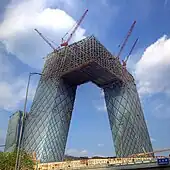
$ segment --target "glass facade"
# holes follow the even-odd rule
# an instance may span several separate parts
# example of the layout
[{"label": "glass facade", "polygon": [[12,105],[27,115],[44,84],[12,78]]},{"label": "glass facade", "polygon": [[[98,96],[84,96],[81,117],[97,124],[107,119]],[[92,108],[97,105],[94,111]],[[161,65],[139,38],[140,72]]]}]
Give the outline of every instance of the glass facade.
[{"label": "glass facade", "polygon": [[72,113],[76,90],[76,86],[71,86],[66,84],[62,80],[58,81],[51,79],[45,81],[41,79],[38,86],[31,109],[30,113],[27,115],[27,119],[25,125],[24,135],[23,142],[23,147],[27,150],[31,152],[36,152],[37,159],[41,160],[41,162],[47,162],[62,161],[64,155],[67,138]]},{"label": "glass facade", "polygon": [[7,132],[6,139],[5,147],[4,151],[7,152],[11,152],[15,150],[18,145],[19,136],[20,130],[22,119],[23,112],[22,111],[18,111],[12,115],[9,120]]},{"label": "glass facade", "polygon": [[136,153],[149,152],[153,151],[148,131],[145,121],[139,98],[134,82],[132,82],[125,85],[126,86],[114,85],[113,87],[104,89],[105,97],[106,104],[112,133],[115,149],[117,157],[126,157],[129,155],[135,154]]},{"label": "glass facade", "polygon": [[76,43],[70,45],[66,48],[62,48],[52,53],[47,57],[42,74],[34,99],[30,112],[27,116],[22,144],[25,149],[31,152],[36,152],[37,158],[42,162],[62,161],[64,156],[65,149],[69,127],[73,109],[77,85],[90,81],[91,81],[101,88],[104,88],[105,98],[114,143],[117,157],[126,157],[129,155],[146,151],[147,152],[152,151],[152,147],[140,102],[133,76],[122,68],[120,61],[113,56],[94,36],[90,36]]},{"label": "glass facade", "polygon": [[[41,162],[47,162],[62,161],[64,156],[65,149],[69,127],[74,103],[76,91],[76,86],[69,85],[62,80],[58,81],[50,79],[46,81],[41,79],[39,83],[30,113],[27,116],[25,127],[23,144],[25,149],[31,152],[36,152],[37,159],[41,160]],[[136,85],[134,83],[130,83],[123,87],[118,84],[108,88],[104,88],[105,98],[113,139],[114,144],[117,157],[126,157],[135,153],[147,152],[152,151],[152,147],[151,143],[140,102],[138,94],[136,89]]]}]

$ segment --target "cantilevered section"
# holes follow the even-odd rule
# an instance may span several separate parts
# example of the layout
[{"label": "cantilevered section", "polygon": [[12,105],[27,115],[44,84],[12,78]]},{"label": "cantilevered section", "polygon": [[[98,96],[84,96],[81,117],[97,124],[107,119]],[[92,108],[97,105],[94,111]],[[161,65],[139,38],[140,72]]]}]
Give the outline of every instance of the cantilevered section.
[{"label": "cantilevered section", "polygon": [[[93,36],[91,36],[84,39],[65,48],[61,49],[57,52],[50,54],[46,62],[43,73],[44,74],[46,79],[50,78],[54,78],[56,79],[61,77],[65,78],[69,82],[76,85],[79,85],[88,81],[92,81],[93,82],[100,87],[103,87],[104,85],[112,83],[116,81],[124,82],[129,81],[133,81],[133,77],[127,72],[123,72],[123,70],[119,60],[118,60]],[[125,77],[126,75],[126,79],[125,81]]]},{"label": "cantilevered section", "polygon": [[112,132],[113,140],[117,157],[126,157],[135,153],[148,152],[153,151],[144,117],[139,98],[134,80],[130,73],[123,68],[120,63],[93,35],[78,42],[54,52],[48,56],[43,71],[34,99],[31,109],[26,121],[24,135],[23,145],[25,149],[32,152],[36,152],[37,158],[43,162],[49,162],[62,161],[63,159],[72,114],[77,86],[90,81],[101,87],[104,91],[110,126]]}]

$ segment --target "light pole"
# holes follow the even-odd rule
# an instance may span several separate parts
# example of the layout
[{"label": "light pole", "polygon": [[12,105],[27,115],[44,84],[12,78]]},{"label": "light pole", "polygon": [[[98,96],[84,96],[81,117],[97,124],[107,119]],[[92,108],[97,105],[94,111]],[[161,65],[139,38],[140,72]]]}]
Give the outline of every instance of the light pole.
[{"label": "light pole", "polygon": [[30,82],[31,76],[34,75],[42,75],[41,73],[33,72],[34,73],[29,73],[28,81],[26,90],[26,94],[25,98],[24,107],[22,119],[21,126],[19,133],[19,137],[17,149],[17,153],[15,166],[15,170],[19,169],[17,170],[19,170],[20,164],[20,158],[19,160],[20,156],[19,158],[20,154],[21,140],[22,139],[23,131],[24,122],[26,117],[26,107],[27,103],[28,93]]}]

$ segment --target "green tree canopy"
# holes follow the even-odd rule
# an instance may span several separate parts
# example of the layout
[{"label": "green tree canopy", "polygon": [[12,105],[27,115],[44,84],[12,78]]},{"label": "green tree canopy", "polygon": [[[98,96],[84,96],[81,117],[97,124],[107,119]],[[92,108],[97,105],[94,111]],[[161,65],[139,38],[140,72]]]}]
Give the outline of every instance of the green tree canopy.
[{"label": "green tree canopy", "polygon": [[[13,170],[15,169],[15,165],[17,152],[15,151],[13,152],[0,152],[0,170]],[[20,170],[33,170],[34,168],[35,162],[32,157],[31,155],[24,151],[20,151]]]}]

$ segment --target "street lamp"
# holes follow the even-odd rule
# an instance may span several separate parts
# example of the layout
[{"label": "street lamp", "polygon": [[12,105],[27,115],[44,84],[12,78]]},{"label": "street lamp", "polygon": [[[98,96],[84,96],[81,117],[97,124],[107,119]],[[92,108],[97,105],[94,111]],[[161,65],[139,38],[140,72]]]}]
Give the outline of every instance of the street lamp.
[{"label": "street lamp", "polygon": [[20,152],[21,138],[22,140],[23,130],[24,123],[26,116],[26,107],[27,103],[28,93],[30,82],[31,76],[34,75],[42,75],[41,73],[33,72],[31,73],[29,73],[28,81],[26,90],[26,94],[25,98],[24,107],[22,119],[20,132],[19,133],[19,137],[17,151],[16,161],[15,166],[15,170],[19,169],[20,165],[20,160],[19,158]]}]

